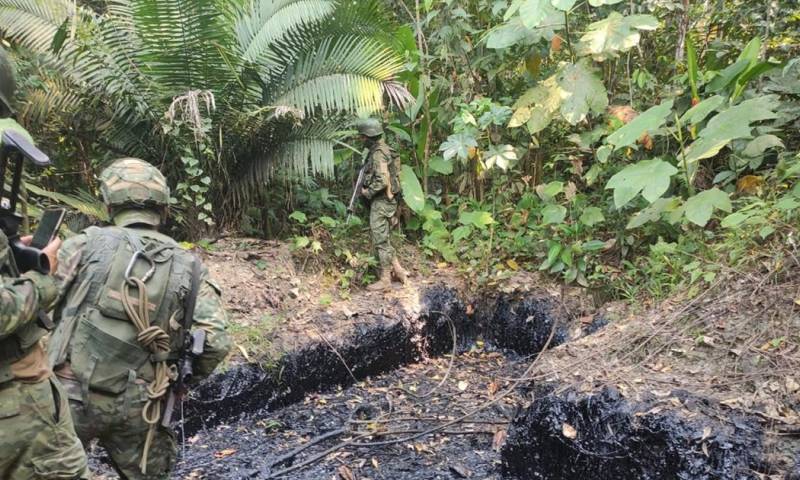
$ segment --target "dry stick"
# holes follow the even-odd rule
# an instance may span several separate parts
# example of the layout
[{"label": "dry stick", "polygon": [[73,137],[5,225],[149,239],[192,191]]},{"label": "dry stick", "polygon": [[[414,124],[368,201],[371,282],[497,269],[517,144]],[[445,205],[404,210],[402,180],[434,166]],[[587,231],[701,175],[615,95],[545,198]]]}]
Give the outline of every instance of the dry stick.
[{"label": "dry stick", "polygon": [[304,445],[295,449],[288,453],[278,458],[271,463],[270,462],[269,469],[282,464],[295,457],[307,449],[328,439],[344,434],[347,429],[340,428],[318,436],[314,438]]}]

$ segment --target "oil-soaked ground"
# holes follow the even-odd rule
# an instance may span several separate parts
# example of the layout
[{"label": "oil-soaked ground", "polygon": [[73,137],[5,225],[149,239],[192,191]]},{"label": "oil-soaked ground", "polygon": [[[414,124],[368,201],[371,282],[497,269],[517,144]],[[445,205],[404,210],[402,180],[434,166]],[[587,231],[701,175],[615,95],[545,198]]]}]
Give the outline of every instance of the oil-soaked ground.
[{"label": "oil-soaked ground", "polygon": [[[527,359],[509,359],[499,353],[487,352],[477,346],[472,351],[456,357],[452,364],[449,356],[398,369],[392,373],[361,382],[349,388],[328,393],[310,395],[302,402],[273,412],[259,411],[238,422],[199,432],[188,439],[174,478],[268,478],[284,469],[291,468],[337,446],[343,446],[304,468],[288,472],[283,478],[316,480],[333,478],[384,479],[402,479],[499,478],[500,454],[508,425],[524,400],[522,392],[516,392],[466,421],[434,434],[413,438],[416,434],[458,417],[493,399],[526,367]],[[335,434],[279,465],[273,463],[288,453],[331,431]],[[362,443],[391,441],[397,443],[375,446],[342,445],[348,441]]]}]

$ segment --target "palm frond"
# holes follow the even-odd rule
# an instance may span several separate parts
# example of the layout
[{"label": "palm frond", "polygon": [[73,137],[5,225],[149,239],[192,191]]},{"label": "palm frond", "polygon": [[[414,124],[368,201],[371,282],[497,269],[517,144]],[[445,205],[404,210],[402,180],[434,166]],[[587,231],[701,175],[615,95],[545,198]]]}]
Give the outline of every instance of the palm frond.
[{"label": "palm frond", "polygon": [[257,63],[268,71],[278,68],[288,56],[286,50],[296,50],[304,45],[301,36],[305,30],[322,22],[336,10],[336,3],[331,0],[256,0],[240,13],[236,21],[235,27],[239,53],[246,62]]},{"label": "palm frond", "polygon": [[73,3],[65,0],[0,0],[0,27],[6,36],[37,52],[46,52],[50,50],[56,33],[67,18],[75,14]]},{"label": "palm frond", "polygon": [[296,65],[287,70],[283,83],[278,85],[276,95],[269,101],[274,105],[286,105],[304,110],[309,117],[316,113],[347,112],[355,114],[363,114],[377,111],[383,108],[383,82],[391,80],[402,68],[402,63],[392,51],[367,38],[355,37],[327,38],[305,54]]},{"label": "palm frond", "polygon": [[73,195],[48,191],[32,183],[26,183],[26,189],[32,194],[40,197],[44,197],[60,204],[63,204],[91,217],[104,221],[108,221],[108,214],[105,205],[97,198],[84,190],[79,190]]}]

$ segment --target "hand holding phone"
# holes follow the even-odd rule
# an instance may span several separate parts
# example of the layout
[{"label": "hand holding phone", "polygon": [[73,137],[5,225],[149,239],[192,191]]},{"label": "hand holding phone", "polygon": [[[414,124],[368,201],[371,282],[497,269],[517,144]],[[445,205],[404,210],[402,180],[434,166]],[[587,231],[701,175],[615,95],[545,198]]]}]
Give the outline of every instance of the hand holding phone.
[{"label": "hand holding phone", "polygon": [[61,207],[56,209],[49,209],[45,211],[34,234],[31,242],[31,246],[41,250],[48,246],[56,237],[65,217],[66,210]]}]

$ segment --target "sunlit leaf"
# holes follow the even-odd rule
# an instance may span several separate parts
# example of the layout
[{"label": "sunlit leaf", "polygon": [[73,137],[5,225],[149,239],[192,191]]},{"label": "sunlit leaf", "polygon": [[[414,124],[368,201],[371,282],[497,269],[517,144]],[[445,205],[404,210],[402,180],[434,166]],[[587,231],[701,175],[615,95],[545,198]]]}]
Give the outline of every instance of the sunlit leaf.
[{"label": "sunlit leaf", "polygon": [[729,195],[721,190],[715,188],[703,191],[687,200],[684,206],[684,211],[687,219],[698,226],[703,227],[708,223],[715,209],[721,210],[727,212],[731,212],[732,207]]},{"label": "sunlit leaf", "polygon": [[546,225],[549,224],[557,224],[561,223],[565,220],[567,213],[567,209],[560,205],[548,204],[541,210],[542,218],[542,223]]},{"label": "sunlit leaf", "polygon": [[469,148],[476,148],[478,145],[476,139],[470,134],[466,132],[461,132],[449,136],[447,140],[440,146],[439,151],[443,152],[444,159],[449,160],[455,158],[465,161],[469,158]]},{"label": "sunlit leaf", "polygon": [[570,11],[578,0],[551,0],[552,5],[558,9],[564,11]]},{"label": "sunlit leaf", "polygon": [[680,119],[681,124],[686,125],[694,125],[703,121],[710,114],[716,110],[726,102],[725,96],[716,95],[702,101],[687,111]]},{"label": "sunlit leaf", "polygon": [[660,221],[664,213],[674,211],[680,207],[681,203],[680,198],[660,198],[647,207],[642,210],[632,217],[626,227],[626,229],[633,229],[638,228],[648,223]]},{"label": "sunlit leaf", "polygon": [[579,219],[581,223],[587,226],[591,227],[605,221],[605,218],[601,209],[597,207],[589,207],[584,210]]},{"label": "sunlit leaf", "polygon": [[614,201],[617,208],[623,208],[640,193],[648,202],[653,203],[665,193],[670,186],[671,177],[679,171],[673,165],[659,158],[645,160],[627,167],[612,177],[606,185],[606,189],[614,189]]},{"label": "sunlit leaf", "polygon": [[664,124],[671,111],[674,102],[670,99],[656,106],[652,107],[607,137],[607,142],[615,147],[615,150],[633,145],[642,136],[659,128]]},{"label": "sunlit leaf", "polygon": [[472,233],[472,228],[468,225],[462,225],[453,230],[451,234],[453,243],[456,244],[460,243],[463,240],[469,237]]},{"label": "sunlit leaf", "polygon": [[517,161],[518,157],[515,148],[510,145],[502,145],[496,146],[492,145],[487,149],[484,163],[487,169],[491,169],[495,166],[505,171]]},{"label": "sunlit leaf", "polygon": [[777,118],[775,111],[779,106],[778,96],[761,96],[747,100],[716,115],[710,120],[705,128],[701,130],[696,141],[686,149],[686,161],[691,164],[702,159],[713,157],[733,140],[739,138],[747,138],[751,136],[752,128],[751,124],[758,121]]},{"label": "sunlit leaf", "polygon": [[608,107],[608,94],[602,81],[587,59],[582,59],[576,64],[568,64],[561,70],[557,81],[560,88],[561,106],[560,110],[563,117],[568,123],[575,125],[583,121],[590,112],[601,113]]},{"label": "sunlit leaf", "polygon": [[476,211],[466,212],[467,211],[460,213],[459,222],[463,225],[472,226],[483,229],[495,222],[490,213],[485,211]]},{"label": "sunlit leaf", "polygon": [[599,61],[617,57],[620,53],[625,52],[639,44],[641,37],[640,30],[656,30],[659,25],[658,19],[651,15],[635,15],[625,16],[613,11],[606,19],[590,24],[587,31],[581,38],[577,46],[577,52],[581,55],[590,55]]}]

